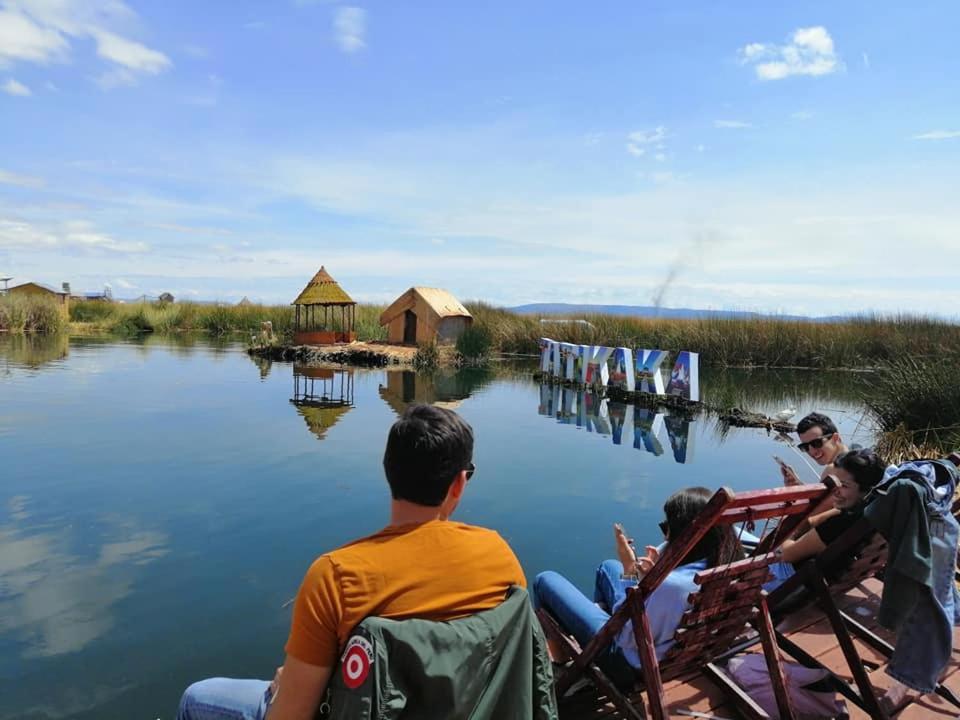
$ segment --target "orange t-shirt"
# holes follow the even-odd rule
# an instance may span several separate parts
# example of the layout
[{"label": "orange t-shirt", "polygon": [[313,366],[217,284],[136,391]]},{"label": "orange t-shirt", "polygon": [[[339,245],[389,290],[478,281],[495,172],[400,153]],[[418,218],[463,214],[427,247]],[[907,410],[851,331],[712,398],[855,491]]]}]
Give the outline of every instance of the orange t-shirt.
[{"label": "orange t-shirt", "polygon": [[318,666],[333,667],[339,651],[355,626],[369,615],[392,619],[417,618],[432,620],[450,620],[495,607],[504,600],[507,589],[512,585],[526,586],[524,574],[516,557],[505,541],[495,531],[451,521],[434,520],[421,524],[391,527],[320,556],[307,571],[296,598],[286,652],[304,662]]}]

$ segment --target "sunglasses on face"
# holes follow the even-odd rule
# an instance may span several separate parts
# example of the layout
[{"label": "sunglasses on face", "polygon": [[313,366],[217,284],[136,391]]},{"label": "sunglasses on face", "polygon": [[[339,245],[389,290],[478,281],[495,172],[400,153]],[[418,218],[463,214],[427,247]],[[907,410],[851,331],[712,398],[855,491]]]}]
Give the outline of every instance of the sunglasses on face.
[{"label": "sunglasses on face", "polygon": [[466,480],[469,481],[473,476],[476,470],[475,464],[471,461],[465,470],[466,470]]},{"label": "sunglasses on face", "polygon": [[665,537],[668,535],[669,527],[667,520],[663,520],[658,523],[660,529]]},{"label": "sunglasses on face", "polygon": [[822,436],[823,437],[816,438],[807,442],[802,442],[797,445],[798,449],[803,452],[809,452],[810,449],[821,449],[825,441],[832,437],[835,433],[831,432]]}]

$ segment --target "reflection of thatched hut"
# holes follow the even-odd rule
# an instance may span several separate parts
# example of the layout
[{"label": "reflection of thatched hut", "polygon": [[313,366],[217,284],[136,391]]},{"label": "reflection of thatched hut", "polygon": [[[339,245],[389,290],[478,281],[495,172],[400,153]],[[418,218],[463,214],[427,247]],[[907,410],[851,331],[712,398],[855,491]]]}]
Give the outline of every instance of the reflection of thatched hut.
[{"label": "reflection of thatched hut", "polygon": [[290,401],[304,419],[309,429],[319,439],[323,439],[328,430],[353,407],[353,372],[349,370],[338,370],[300,365],[294,365],[294,396]]},{"label": "reflection of thatched hut", "polygon": [[386,385],[379,385],[379,395],[399,416],[409,404],[429,404],[450,409],[457,409],[465,399],[491,381],[492,374],[489,370],[482,368],[461,369],[455,373],[443,372],[421,375],[411,371],[386,370]]},{"label": "reflection of thatched hut", "polygon": [[381,314],[379,324],[388,326],[388,338],[390,342],[412,344],[417,343],[454,341],[472,322],[473,318],[467,309],[448,291],[436,288],[414,287],[404,293]]},{"label": "reflection of thatched hut", "polygon": [[327,272],[323,266],[319,270],[292,304],[295,306],[295,326],[294,341],[298,344],[327,344],[341,342],[352,342],[357,338],[354,329],[356,304],[351,298]]},{"label": "reflection of thatched hut", "polygon": [[304,419],[308,428],[319,440],[323,440],[328,432],[339,420],[345,414],[351,410],[351,406],[336,406],[330,407],[307,405],[297,405],[297,411]]}]

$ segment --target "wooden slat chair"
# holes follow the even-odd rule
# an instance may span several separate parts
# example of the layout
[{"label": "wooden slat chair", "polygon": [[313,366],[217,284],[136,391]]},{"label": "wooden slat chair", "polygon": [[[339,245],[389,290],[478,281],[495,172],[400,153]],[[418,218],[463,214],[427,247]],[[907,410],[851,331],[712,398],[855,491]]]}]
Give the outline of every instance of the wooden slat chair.
[{"label": "wooden slat chair", "polygon": [[[676,643],[659,663],[656,657],[654,641],[645,608],[647,599],[711,528],[719,525],[752,524],[759,520],[782,519],[772,536],[784,538],[833,491],[832,483],[738,493],[723,487],[715,493],[699,516],[676,538],[671,538],[662,556],[635,589],[628,590],[627,599],[583,649],[545,608],[537,612],[547,636],[562,642],[574,661],[557,677],[557,697],[561,697],[577,678],[586,674],[628,719],[644,718],[643,708],[633,705],[597,665],[598,657],[606,652],[626,623],[631,621],[641,660],[638,687],[646,692],[651,713],[656,720],[668,718],[663,687],[663,681],[702,669],[727,692],[740,711],[750,718],[766,718],[766,713],[719,668],[710,664],[752,625],[759,634],[782,718],[795,718],[788,696],[762,584],[770,579],[769,564],[776,559],[772,551],[700,572],[694,580],[700,589],[689,597],[690,606],[675,634]],[[774,540],[767,542],[765,550],[775,547]]]},{"label": "wooden slat chair", "polygon": [[[855,692],[838,677],[834,683],[837,689],[874,718],[885,718],[863,663],[850,636],[852,632],[871,646],[892,648],[874,633],[837,607],[835,599],[870,578],[875,577],[885,568],[887,557],[887,544],[865,519],[861,519],[834,541],[819,555],[796,565],[796,573],[768,595],[767,602],[774,622],[778,624],[788,616],[816,604],[829,621],[859,692]],[[824,667],[821,663],[778,630],[775,638],[779,647],[799,662],[809,667]],[[742,646],[735,649],[741,651],[746,648]]]},{"label": "wooden slat chair", "polygon": [[[868,628],[837,607],[836,599],[870,578],[882,576],[888,557],[887,542],[865,519],[861,519],[830,544],[823,553],[796,566],[797,573],[770,593],[767,601],[774,623],[779,624],[787,615],[815,604],[824,612],[836,636],[858,691],[854,693],[847,683],[835,677],[835,687],[849,699],[875,718],[885,718],[863,662],[851,638],[851,634],[887,658],[892,656],[894,647]],[[776,637],[778,646],[799,662],[809,667],[825,667],[806,651],[778,631]],[[934,692],[960,708],[960,698],[942,684],[938,684]],[[960,452],[949,456],[955,465],[960,463]],[[730,653],[742,651],[746,647],[742,645],[733,649]],[[954,514],[959,510],[958,501],[954,506]]]}]

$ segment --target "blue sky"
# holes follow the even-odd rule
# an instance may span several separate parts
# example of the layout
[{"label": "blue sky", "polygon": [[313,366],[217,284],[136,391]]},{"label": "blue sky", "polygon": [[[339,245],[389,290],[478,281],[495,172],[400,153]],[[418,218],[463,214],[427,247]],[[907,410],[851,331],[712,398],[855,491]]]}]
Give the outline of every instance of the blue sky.
[{"label": "blue sky", "polygon": [[960,59],[955,40],[960,8],[953,0],[908,7],[861,2],[737,3],[688,2],[570,3],[342,3],[313,0],[124,3],[117,0],[0,0],[0,274],[93,291],[108,283],[119,297],[170,291],[180,298],[289,302],[322,263],[358,300],[389,301],[412,284],[446,287],[464,299],[481,298],[500,304],[551,301],[665,305],[822,314],[876,310],[956,314],[960,301]]}]

